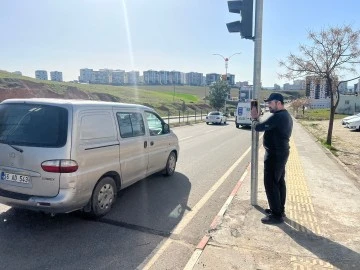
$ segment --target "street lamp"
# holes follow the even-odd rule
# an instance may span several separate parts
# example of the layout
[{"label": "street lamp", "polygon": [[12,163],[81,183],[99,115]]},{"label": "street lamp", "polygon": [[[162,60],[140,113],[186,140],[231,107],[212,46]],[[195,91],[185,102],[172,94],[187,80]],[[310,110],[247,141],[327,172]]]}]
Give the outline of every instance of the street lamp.
[{"label": "street lamp", "polygon": [[[231,55],[231,56],[227,58],[220,54],[214,54],[212,55],[217,55],[223,58],[225,62],[225,71],[226,79],[227,81],[228,75],[228,63],[232,56],[233,57],[235,55],[240,54],[242,53],[238,52]],[[226,98],[225,100],[225,113],[226,111]]]},{"label": "street lamp", "polygon": [[223,55],[219,54],[214,54],[212,55],[217,55],[223,58],[225,62],[225,70],[226,78],[227,80],[227,76],[228,72],[227,73],[228,67],[228,63],[232,56],[233,57],[234,55],[241,54],[240,52],[236,53],[235,53],[230,56],[231,57],[225,58]]}]

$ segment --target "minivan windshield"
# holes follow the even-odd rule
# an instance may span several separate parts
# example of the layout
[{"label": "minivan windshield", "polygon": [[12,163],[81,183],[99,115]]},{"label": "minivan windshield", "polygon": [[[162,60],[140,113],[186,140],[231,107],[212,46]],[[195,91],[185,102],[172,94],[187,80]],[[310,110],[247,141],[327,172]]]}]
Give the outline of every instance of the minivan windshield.
[{"label": "minivan windshield", "polygon": [[61,147],[65,145],[67,137],[68,113],[66,109],[61,107],[35,104],[25,104],[9,103],[7,104],[0,104],[0,143],[23,146],[50,147]]}]

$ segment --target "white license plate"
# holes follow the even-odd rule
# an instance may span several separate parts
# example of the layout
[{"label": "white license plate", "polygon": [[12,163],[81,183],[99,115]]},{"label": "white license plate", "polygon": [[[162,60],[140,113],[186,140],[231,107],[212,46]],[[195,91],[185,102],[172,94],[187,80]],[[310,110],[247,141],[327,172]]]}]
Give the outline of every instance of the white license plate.
[{"label": "white license plate", "polygon": [[3,172],[1,172],[1,180],[15,182],[27,184],[30,182],[30,177],[28,176],[16,174],[9,173]]}]

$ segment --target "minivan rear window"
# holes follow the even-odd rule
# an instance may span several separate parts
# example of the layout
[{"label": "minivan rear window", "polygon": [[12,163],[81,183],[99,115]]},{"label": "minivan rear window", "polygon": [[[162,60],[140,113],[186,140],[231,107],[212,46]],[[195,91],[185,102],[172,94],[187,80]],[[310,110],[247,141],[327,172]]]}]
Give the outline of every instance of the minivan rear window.
[{"label": "minivan rear window", "polygon": [[40,147],[61,147],[65,145],[67,139],[68,121],[68,113],[67,109],[55,106],[48,105],[16,103],[6,104],[0,104],[0,143],[16,145]]}]

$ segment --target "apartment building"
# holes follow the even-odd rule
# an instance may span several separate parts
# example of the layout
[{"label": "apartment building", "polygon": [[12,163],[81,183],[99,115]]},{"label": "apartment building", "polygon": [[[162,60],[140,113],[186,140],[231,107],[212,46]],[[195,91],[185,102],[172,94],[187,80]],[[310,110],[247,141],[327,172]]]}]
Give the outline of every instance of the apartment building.
[{"label": "apartment building", "polygon": [[206,85],[209,85],[215,82],[220,81],[221,77],[221,74],[213,73],[208,73],[210,74],[206,74],[205,81],[206,81]]},{"label": "apartment building", "polygon": [[183,72],[175,71],[171,71],[170,73],[172,84],[180,85],[184,85],[185,83],[185,74]]},{"label": "apartment building", "polygon": [[156,85],[159,84],[159,75],[158,71],[152,70],[148,70],[143,72],[143,76],[144,84],[152,85]]},{"label": "apartment building", "polygon": [[279,85],[275,83],[274,86],[274,90],[277,91],[281,90],[281,89],[280,85]]},{"label": "apartment building", "polygon": [[172,78],[170,78],[170,73],[169,71],[165,71],[161,70],[163,71],[159,71],[159,84],[164,85],[172,84]]},{"label": "apartment building", "polygon": [[231,86],[235,85],[235,75],[233,74],[227,74],[227,78],[228,82]]},{"label": "apartment building", "polygon": [[203,75],[202,73],[192,72],[188,72],[190,73],[186,73],[185,78],[186,76],[186,84],[189,85],[194,86],[198,86],[202,85],[202,81]]},{"label": "apartment building", "polygon": [[143,72],[143,76],[144,84],[155,85],[161,84],[166,85],[171,85],[175,84],[177,85],[181,85],[185,84],[185,74],[181,72],[177,71],[162,71],[148,70]]},{"label": "apartment building", "polygon": [[41,80],[48,80],[48,75],[46,70],[36,70],[35,73],[35,78]]},{"label": "apartment building", "polygon": [[114,85],[121,85],[125,84],[125,71],[123,70],[113,70],[111,73],[111,83]]},{"label": "apartment building", "polygon": [[132,71],[128,72],[125,72],[125,84],[132,84],[130,85],[138,84],[139,82],[139,71]]},{"label": "apartment building", "polygon": [[98,71],[93,71],[92,74],[90,81],[90,83],[99,84],[111,84],[111,72],[113,71],[106,69],[101,69]]},{"label": "apartment building", "polygon": [[293,84],[287,83],[286,82],[283,86],[283,90],[286,91],[295,91],[304,90],[306,88],[306,84],[305,80],[294,80]]},{"label": "apartment building", "polygon": [[56,81],[61,82],[63,81],[63,77],[62,72],[56,71],[51,71],[50,74],[51,81]]},{"label": "apartment building", "polygon": [[[330,90],[328,86],[327,88],[327,83],[326,79],[315,76],[307,76],[306,79],[306,95],[310,100],[310,107],[313,108],[329,108],[330,106]],[[332,89],[335,89],[337,87],[338,79],[334,77],[333,82]]]},{"label": "apartment building", "polygon": [[84,69],[80,69],[80,71],[79,82],[84,83],[90,83],[92,77],[93,69],[83,68]]}]

